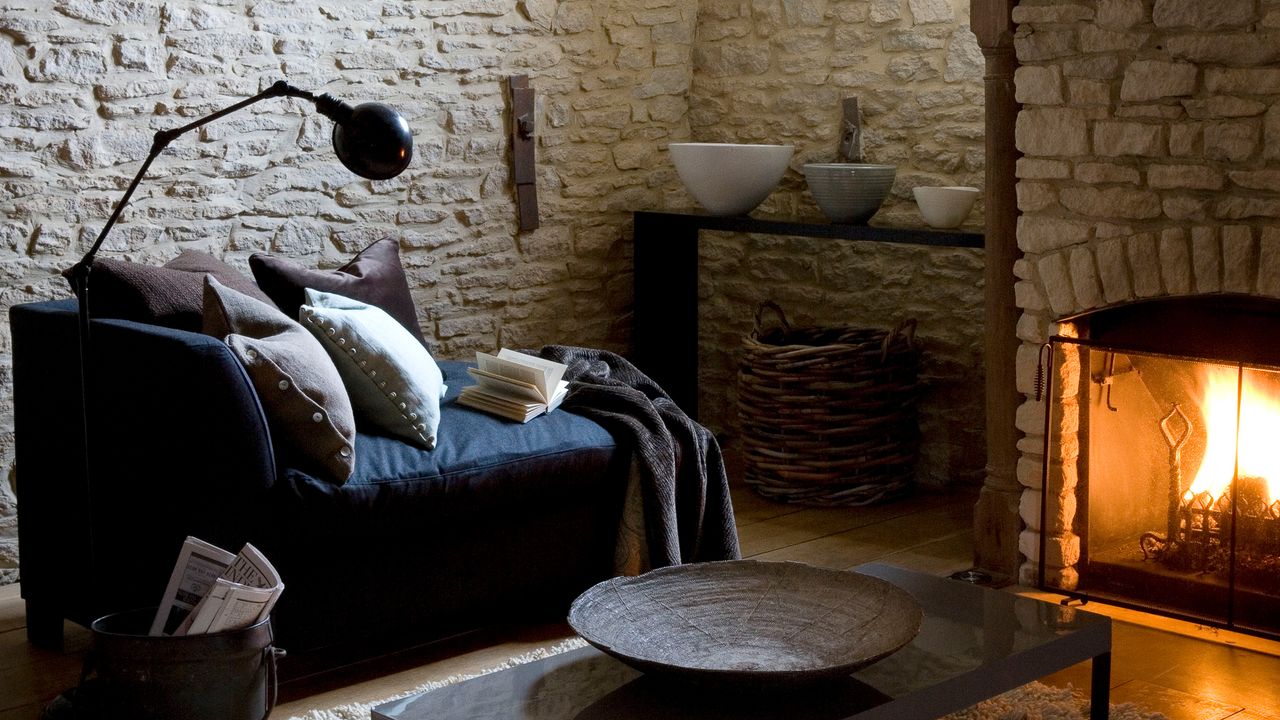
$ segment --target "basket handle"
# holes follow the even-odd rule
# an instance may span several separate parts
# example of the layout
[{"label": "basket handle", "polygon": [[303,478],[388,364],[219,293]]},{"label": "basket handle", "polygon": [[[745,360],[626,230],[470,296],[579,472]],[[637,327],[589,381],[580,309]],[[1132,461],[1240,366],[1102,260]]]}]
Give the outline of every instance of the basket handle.
[{"label": "basket handle", "polygon": [[755,313],[755,324],[752,337],[758,339],[762,333],[763,327],[764,314],[766,310],[772,310],[780,322],[786,335],[790,335],[792,331],[791,325],[788,321],[782,308],[775,302],[771,300],[765,300],[759,304]]},{"label": "basket handle", "polygon": [[882,364],[887,361],[890,348],[897,337],[902,336],[909,350],[915,350],[914,336],[917,324],[917,320],[913,318],[909,318],[902,321],[889,332],[886,335],[882,345],[881,362]]}]

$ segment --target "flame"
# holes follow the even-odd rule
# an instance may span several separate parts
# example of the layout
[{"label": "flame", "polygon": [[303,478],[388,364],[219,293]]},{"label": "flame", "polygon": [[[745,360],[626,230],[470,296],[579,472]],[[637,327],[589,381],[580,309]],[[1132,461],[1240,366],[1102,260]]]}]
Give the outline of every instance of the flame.
[{"label": "flame", "polygon": [[1206,491],[1215,500],[1228,493],[1236,470],[1238,446],[1239,476],[1262,478],[1268,488],[1268,504],[1280,500],[1280,452],[1276,440],[1280,427],[1280,398],[1252,386],[1246,375],[1239,410],[1240,427],[1237,442],[1237,410],[1238,370],[1234,367],[1211,365],[1207,367],[1208,378],[1203,410],[1208,438],[1204,459],[1189,490],[1183,497],[1188,501]]}]

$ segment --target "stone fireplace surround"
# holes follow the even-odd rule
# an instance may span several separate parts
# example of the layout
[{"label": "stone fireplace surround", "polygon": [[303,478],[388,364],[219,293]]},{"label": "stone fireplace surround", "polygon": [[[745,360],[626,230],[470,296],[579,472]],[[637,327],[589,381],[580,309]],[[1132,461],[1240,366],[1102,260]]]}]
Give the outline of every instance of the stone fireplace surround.
[{"label": "stone fireplace surround", "polygon": [[1035,375],[1041,344],[1051,335],[1075,336],[1078,330],[1073,322],[1036,322],[1041,317],[1069,317],[1138,300],[1228,294],[1280,298],[1280,229],[1265,228],[1260,243],[1255,243],[1247,227],[1230,226],[1217,233],[1201,232],[1190,240],[1177,230],[1156,238],[1107,239],[1042,256],[1033,268],[1029,260],[1018,261],[1018,298],[1024,313],[1018,332],[1024,342],[1017,354],[1017,388],[1028,398],[1018,410],[1017,427],[1023,434],[1016,477],[1023,488],[1018,509],[1025,528],[1019,538],[1019,549],[1026,560],[1019,569],[1020,584],[1036,585],[1038,570],[1035,560],[1043,537],[1046,541],[1046,584],[1074,590],[1078,577],[1074,566],[1080,557],[1080,538],[1073,532],[1076,510],[1077,461],[1080,449],[1074,431],[1079,421],[1078,392],[1082,380],[1080,362],[1060,362],[1054,367],[1053,399],[1061,409],[1052,433],[1070,439],[1050,449],[1045,526],[1041,527],[1045,405],[1051,398],[1035,399]]},{"label": "stone fireplace surround", "polygon": [[[1053,334],[1071,334],[1061,319],[1141,300],[1228,294],[1280,298],[1280,54],[1280,4],[1269,0],[1226,0],[1217,4],[1189,0],[1084,0],[1075,3],[1021,2],[1011,9],[1015,97],[1020,106],[1016,123],[1017,258],[1011,262],[1017,345],[1013,376],[1016,387],[1016,487],[1009,487],[992,461],[985,492],[1017,498],[1017,520],[978,509],[978,556],[995,553],[989,540],[1000,528],[1020,525],[1017,581],[1034,585],[1039,571],[1035,561],[1042,536],[1046,541],[1046,582],[1066,588],[1074,588],[1081,540],[1074,534],[1077,447],[1054,448],[1047,490],[1047,521],[1040,527],[1045,403],[1034,398],[1035,372],[1040,346]],[[1055,395],[1072,392],[1079,372],[1069,366],[1055,369]],[[1075,422],[1078,416],[1068,411],[1061,422]]]}]

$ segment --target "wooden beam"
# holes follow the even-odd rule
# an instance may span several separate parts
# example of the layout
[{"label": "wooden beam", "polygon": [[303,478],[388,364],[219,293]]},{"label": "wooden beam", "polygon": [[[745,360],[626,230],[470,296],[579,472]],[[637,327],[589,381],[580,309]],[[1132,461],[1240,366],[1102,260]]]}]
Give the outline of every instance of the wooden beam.
[{"label": "wooden beam", "polygon": [[1019,107],[1015,97],[1013,76],[1018,63],[1014,52],[1012,11],[1016,0],[971,0],[971,25],[986,59],[985,88],[985,325],[986,415],[987,464],[985,481],[975,509],[975,566],[987,572],[1015,580],[1021,559],[1017,540],[1023,526],[1018,512],[1022,487],[1015,476],[1018,460],[1016,414],[1021,398],[1015,386],[1018,312],[1014,295],[1013,263],[1019,256],[1016,234],[1017,217],[1015,125]]},{"label": "wooden beam", "polygon": [[509,78],[512,108],[511,138],[512,148],[512,175],[516,191],[519,229],[524,232],[540,227],[536,190],[535,137],[535,95],[526,75],[516,75]]}]

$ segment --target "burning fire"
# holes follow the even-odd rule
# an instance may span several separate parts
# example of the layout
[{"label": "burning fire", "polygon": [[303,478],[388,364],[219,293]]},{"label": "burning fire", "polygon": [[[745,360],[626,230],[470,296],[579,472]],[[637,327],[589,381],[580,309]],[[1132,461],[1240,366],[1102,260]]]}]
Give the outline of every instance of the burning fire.
[{"label": "burning fire", "polygon": [[1270,504],[1280,500],[1280,447],[1276,446],[1280,433],[1280,398],[1254,386],[1246,374],[1239,409],[1239,431],[1237,439],[1237,415],[1238,369],[1226,366],[1209,365],[1206,394],[1203,410],[1208,435],[1204,459],[1189,490],[1183,495],[1186,502],[1206,492],[1214,501],[1229,493],[1233,477],[1238,473],[1241,478],[1253,479],[1259,486],[1265,484],[1266,502]]}]

